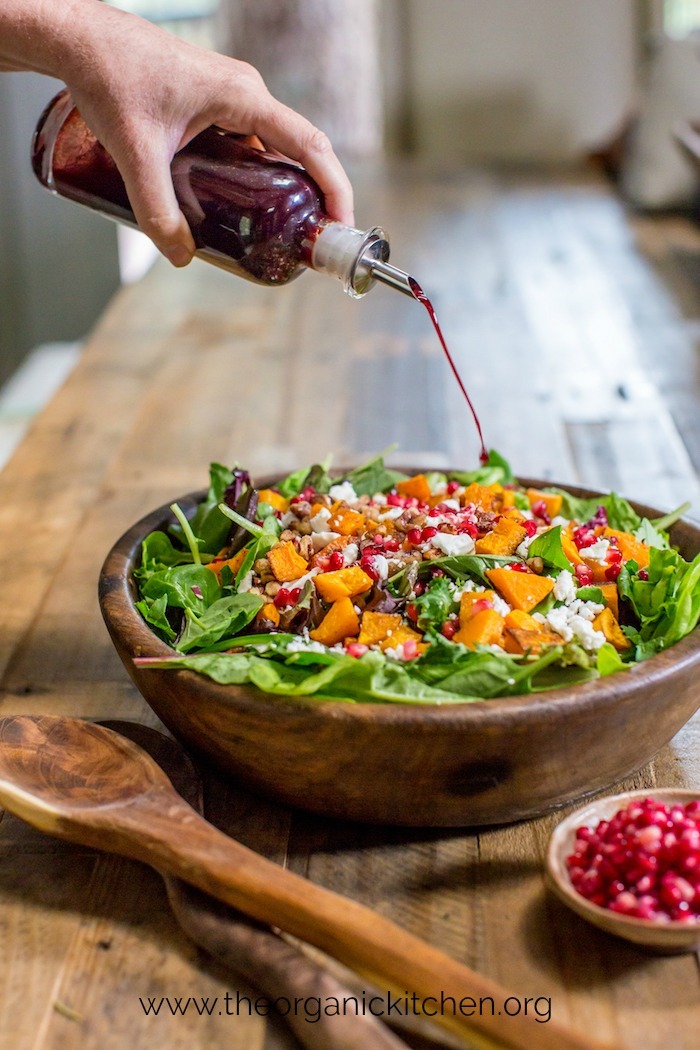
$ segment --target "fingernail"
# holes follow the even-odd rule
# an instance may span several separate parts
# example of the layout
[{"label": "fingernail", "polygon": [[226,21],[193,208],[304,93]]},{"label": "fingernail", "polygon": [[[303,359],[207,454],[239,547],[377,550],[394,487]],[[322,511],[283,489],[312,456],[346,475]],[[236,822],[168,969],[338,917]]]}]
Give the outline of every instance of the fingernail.
[{"label": "fingernail", "polygon": [[192,255],[187,248],[180,244],[176,244],[163,249],[165,255],[172,264],[177,267],[184,267],[191,261]]}]

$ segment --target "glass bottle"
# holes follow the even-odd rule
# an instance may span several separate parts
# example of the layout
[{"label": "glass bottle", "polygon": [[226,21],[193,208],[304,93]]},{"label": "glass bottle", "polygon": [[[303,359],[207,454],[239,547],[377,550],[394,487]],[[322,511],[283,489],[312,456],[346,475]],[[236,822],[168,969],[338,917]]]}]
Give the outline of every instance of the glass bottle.
[{"label": "glass bottle", "polygon": [[[358,299],[379,280],[413,297],[409,275],[388,264],[389,244],[384,231],[378,227],[363,231],[330,219],[325,213],[322,192],[305,170],[247,145],[240,137],[213,126],[202,132],[174,156],[171,168],[176,197],[191,229],[197,248],[195,255],[244,278],[268,286],[286,285],[307,267],[340,278],[347,293]],[[50,102],[40,118],[32,143],[32,166],[37,177],[47,189],[126,224],[136,226],[123,181],[112,158],[83,121],[68,91],[64,89]]]}]

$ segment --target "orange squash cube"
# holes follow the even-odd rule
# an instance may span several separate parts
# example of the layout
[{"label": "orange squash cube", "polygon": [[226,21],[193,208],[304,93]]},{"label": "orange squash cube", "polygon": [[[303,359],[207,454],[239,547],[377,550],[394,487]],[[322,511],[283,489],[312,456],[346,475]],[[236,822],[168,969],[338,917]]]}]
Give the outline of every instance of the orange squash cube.
[{"label": "orange squash cube", "polygon": [[594,619],[592,625],[594,629],[603,633],[607,641],[611,643],[618,651],[622,652],[629,648],[631,644],[629,639],[625,636],[621,629],[619,624],[610,607],[606,607]]},{"label": "orange squash cube", "polygon": [[550,593],[554,586],[554,579],[529,572],[522,572],[503,567],[486,570],[486,576],[496,589],[512,608],[528,612],[534,608]]},{"label": "orange squash cube", "polygon": [[289,507],[289,500],[273,489],[260,489],[258,493],[259,502],[264,502],[270,505],[282,513],[286,512]]},{"label": "orange squash cube", "polygon": [[371,645],[380,643],[400,628],[402,621],[401,614],[383,613],[367,610],[362,614],[360,631],[358,642],[362,644]]},{"label": "orange squash cube", "polygon": [[331,516],[328,522],[328,530],[347,536],[360,534],[364,530],[366,523],[366,518],[364,514],[343,506],[338,501],[331,509]]},{"label": "orange squash cube", "polygon": [[515,521],[507,517],[501,517],[492,530],[482,537],[476,540],[475,547],[476,553],[508,556],[514,554],[517,548],[527,535],[525,528]]},{"label": "orange squash cube", "polygon": [[454,643],[460,643],[473,649],[477,645],[501,644],[503,636],[504,619],[493,609],[484,609],[474,614],[456,633],[453,638]]},{"label": "orange squash cube", "polygon": [[215,574],[219,582],[221,582],[221,573],[224,566],[228,566],[233,576],[236,575],[248,552],[245,548],[232,557],[228,559],[215,559],[204,566]]},{"label": "orange squash cube", "polygon": [[373,584],[373,579],[356,564],[345,568],[320,574],[314,578],[316,589],[322,599],[328,602],[334,602],[344,597],[353,597],[370,589]]},{"label": "orange squash cube", "polygon": [[403,481],[398,482],[396,486],[397,492],[402,496],[415,498],[422,502],[427,502],[431,496],[431,492],[429,484],[425,475],[421,473],[413,476]]},{"label": "orange squash cube", "polygon": [[551,519],[558,515],[562,507],[563,497],[559,494],[546,492],[532,488],[527,488],[526,493],[531,509],[537,502],[543,502],[545,506],[546,511]]},{"label": "orange squash cube", "polygon": [[618,547],[622,554],[624,561],[633,560],[637,562],[639,568],[646,568],[649,563],[649,547],[630,533],[606,527],[603,531],[603,536],[607,538],[616,538],[618,542]]},{"label": "orange squash cube", "polygon": [[329,647],[340,643],[347,637],[353,637],[358,633],[360,624],[358,615],[355,609],[351,598],[345,597],[334,602],[317,628],[308,633],[311,639]]},{"label": "orange squash cube", "polygon": [[296,550],[292,541],[283,541],[272,547],[267,556],[275,579],[281,583],[296,580],[306,573],[308,568],[308,563]]}]

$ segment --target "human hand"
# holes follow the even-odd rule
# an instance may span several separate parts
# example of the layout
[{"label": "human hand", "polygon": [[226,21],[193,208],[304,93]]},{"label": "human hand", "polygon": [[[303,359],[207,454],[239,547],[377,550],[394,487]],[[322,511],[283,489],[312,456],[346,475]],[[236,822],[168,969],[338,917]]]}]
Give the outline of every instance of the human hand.
[{"label": "human hand", "polygon": [[354,225],[352,187],[326,136],[300,115],[270,96],[259,73],[251,65],[190,45],[148,22],[92,0],[72,0],[72,21],[80,47],[69,48],[61,62],[60,78],[65,81],[83,118],[114,159],[121,173],[138,225],[175,266],[187,265],[195,250],[193,237],[175,196],[169,167],[174,154],[205,128],[215,124],[229,131],[260,137],[265,146],[302,165],[321,186],[329,217]]}]

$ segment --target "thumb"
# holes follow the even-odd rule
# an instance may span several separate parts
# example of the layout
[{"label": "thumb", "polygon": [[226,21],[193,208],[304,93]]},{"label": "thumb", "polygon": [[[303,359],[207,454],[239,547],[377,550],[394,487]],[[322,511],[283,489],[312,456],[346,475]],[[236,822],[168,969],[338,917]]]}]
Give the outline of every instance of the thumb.
[{"label": "thumb", "polygon": [[179,267],[187,265],[191,260],[196,246],[186,219],[180,208],[174,191],[172,177],[167,158],[169,154],[168,145],[154,141],[139,149],[131,149],[127,155],[119,156],[116,151],[112,154],[122,176],[130,203],[138,226],[154,243],[160,252],[174,265]]}]

